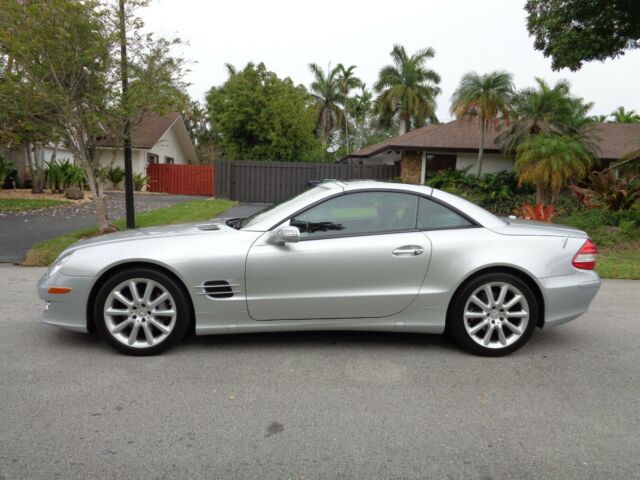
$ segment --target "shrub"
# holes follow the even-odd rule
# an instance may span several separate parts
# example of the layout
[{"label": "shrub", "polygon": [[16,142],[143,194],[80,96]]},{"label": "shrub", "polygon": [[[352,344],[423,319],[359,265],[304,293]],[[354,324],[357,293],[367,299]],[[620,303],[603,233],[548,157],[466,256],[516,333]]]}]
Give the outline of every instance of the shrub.
[{"label": "shrub", "polygon": [[586,231],[599,246],[613,246],[640,238],[640,210],[635,209],[615,211],[599,208],[584,210],[569,216],[565,216],[557,219],[558,223],[566,224],[580,229]]},{"label": "shrub", "polygon": [[613,169],[610,168],[602,172],[592,172],[588,177],[589,183],[589,187],[585,188],[577,187],[572,187],[574,191],[583,196],[590,202],[598,206],[612,210],[626,210],[632,208],[640,198],[640,182],[636,182],[638,176],[627,178],[621,177],[617,177]]},{"label": "shrub", "polygon": [[141,191],[148,183],[148,177],[145,176],[139,173],[137,173],[133,175],[133,179],[134,189],[137,191]]},{"label": "shrub", "polygon": [[541,221],[551,223],[558,214],[556,210],[555,205],[551,205],[535,204],[536,206],[526,203],[521,206],[520,214],[524,219],[528,220]]},{"label": "shrub", "polygon": [[8,178],[10,174],[14,172],[15,167],[14,163],[5,159],[4,157],[0,156],[0,189],[2,189],[6,179]]},{"label": "shrub", "polygon": [[109,168],[106,176],[112,184],[113,188],[117,188],[118,184],[124,179],[125,171],[121,167]]}]

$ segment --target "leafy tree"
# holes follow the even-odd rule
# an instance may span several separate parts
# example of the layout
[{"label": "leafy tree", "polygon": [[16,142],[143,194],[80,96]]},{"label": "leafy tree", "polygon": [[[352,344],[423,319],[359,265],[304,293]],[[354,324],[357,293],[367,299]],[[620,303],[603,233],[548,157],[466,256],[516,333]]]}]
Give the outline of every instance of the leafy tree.
[{"label": "leafy tree", "polygon": [[133,60],[129,67],[131,74],[129,102],[123,103],[120,89],[119,22],[118,10],[112,5],[95,0],[79,2],[72,0],[3,0],[0,12],[0,55],[12,60],[0,74],[0,111],[13,111],[24,120],[25,131],[42,133],[40,141],[61,140],[84,170],[87,183],[92,192],[98,226],[102,231],[108,227],[100,177],[105,170],[100,164],[96,150],[102,138],[122,139],[122,124],[127,117],[138,121],[149,111],[163,113],[179,104],[177,94],[181,87],[182,60],[169,56],[169,50],[176,42],[141,34],[143,23],[135,15],[136,8],[146,5],[146,0],[129,1],[125,20],[129,34],[128,43]]},{"label": "leafy tree", "polygon": [[337,81],[340,92],[342,96],[342,102],[345,119],[344,123],[345,133],[346,154],[349,155],[349,133],[348,129],[349,123],[349,106],[348,97],[350,92],[354,89],[362,85],[362,81],[354,75],[354,71],[357,66],[353,65],[346,67],[341,63],[337,65],[338,72]]},{"label": "leafy tree", "polygon": [[640,115],[633,110],[626,110],[623,106],[619,106],[615,111],[610,114],[613,119],[613,123],[640,123]]},{"label": "leafy tree", "polygon": [[586,175],[589,167],[593,161],[593,157],[583,144],[575,138],[565,136],[549,134],[539,134],[531,137],[519,146],[516,153],[515,170],[519,178],[519,184],[530,183],[536,187],[536,202],[543,204],[555,201],[559,192],[569,179],[578,180]]},{"label": "leafy tree", "polygon": [[325,150],[332,132],[339,125],[346,123],[344,112],[340,105],[343,101],[342,87],[339,82],[340,76],[340,72],[339,67],[328,68],[326,73],[318,64],[312,63],[309,68],[313,74],[314,79],[310,86],[310,90],[316,113],[316,134],[322,139]]},{"label": "leafy tree", "polygon": [[400,124],[400,134],[404,134],[413,128],[423,126],[427,121],[438,122],[435,113],[437,96],[440,92],[438,85],[441,79],[435,71],[426,67],[426,62],[435,56],[435,49],[429,48],[419,50],[410,57],[403,46],[395,45],[390,53],[394,64],[383,67],[380,71],[378,79],[373,88],[378,95],[376,102],[376,111],[380,117],[381,123],[388,124],[397,116]]},{"label": "leafy tree", "polygon": [[525,8],[528,14],[527,25],[529,32],[534,38],[534,47],[542,51],[546,57],[552,57],[552,69],[568,68],[574,71],[579,70],[584,62],[595,60],[603,61],[609,58],[615,58],[624,54],[625,50],[640,47],[640,3],[636,0],[609,0],[605,1],[583,0],[528,0]]},{"label": "leafy tree", "polygon": [[182,112],[183,119],[196,148],[199,161],[202,164],[209,164],[213,162],[219,153],[217,145],[217,137],[215,133],[211,128],[207,111],[198,101],[192,101]]},{"label": "leafy tree", "polygon": [[512,121],[507,125],[501,125],[502,132],[497,136],[496,140],[505,154],[509,154],[516,151],[519,145],[525,141],[531,136],[548,133],[562,134],[577,137],[592,149],[596,148],[590,140],[592,138],[589,125],[594,122],[586,115],[593,105],[571,95],[570,84],[565,80],[560,80],[553,87],[540,78],[536,78],[537,87],[524,89],[516,93],[512,101]]},{"label": "leafy tree", "polygon": [[206,98],[206,107],[211,126],[218,136],[218,146],[225,158],[282,161],[309,160],[318,155],[318,145],[313,133],[315,122],[315,112],[309,105],[308,94],[303,86],[296,86],[289,78],[281,79],[274,73],[267,70],[264,64],[254,65],[250,63],[243,70],[232,73],[224,84],[209,91]]},{"label": "leafy tree", "polygon": [[510,104],[514,89],[512,74],[505,72],[498,71],[480,75],[472,71],[463,76],[459,85],[453,94],[450,112],[458,117],[466,117],[478,119],[481,134],[477,162],[477,177],[481,177],[485,133],[488,128],[496,126],[498,120],[503,119],[508,120],[511,108]]}]

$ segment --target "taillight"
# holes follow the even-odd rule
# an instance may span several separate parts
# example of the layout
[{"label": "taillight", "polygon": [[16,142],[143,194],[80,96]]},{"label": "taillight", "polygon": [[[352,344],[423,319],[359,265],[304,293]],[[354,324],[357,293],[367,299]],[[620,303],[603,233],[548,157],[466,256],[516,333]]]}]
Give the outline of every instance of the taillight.
[{"label": "taillight", "polygon": [[591,240],[587,240],[580,249],[574,257],[572,261],[573,266],[580,269],[591,270],[595,269],[597,253],[597,247]]}]

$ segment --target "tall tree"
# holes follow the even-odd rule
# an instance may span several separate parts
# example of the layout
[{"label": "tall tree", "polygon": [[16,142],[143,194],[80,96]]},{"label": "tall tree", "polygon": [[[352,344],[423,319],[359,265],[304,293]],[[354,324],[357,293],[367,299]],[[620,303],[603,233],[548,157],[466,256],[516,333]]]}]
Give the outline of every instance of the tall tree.
[{"label": "tall tree", "polygon": [[316,132],[319,138],[321,138],[326,149],[332,132],[336,127],[342,124],[345,120],[344,110],[340,107],[343,98],[339,81],[339,70],[337,66],[332,69],[329,65],[326,73],[318,64],[312,63],[308,65],[314,77],[310,86],[310,90],[317,116],[316,125]]},{"label": "tall tree", "polygon": [[[147,3],[143,1],[129,1],[126,21],[133,60],[130,65],[130,101],[125,104],[121,102],[119,34],[118,10],[114,5],[96,0],[77,1],[71,0],[4,0],[0,12],[0,53],[12,59],[20,76],[0,74],[3,89],[12,90],[16,95],[10,99],[0,94],[0,110],[14,107],[23,114],[30,124],[39,127],[45,125],[51,128],[73,154],[77,163],[83,167],[94,202],[98,227],[103,231],[108,226],[100,176],[101,165],[96,150],[102,138],[107,137],[122,140],[123,118],[139,119],[151,110],[159,112],[175,106],[173,96],[165,96],[168,91],[176,92],[181,85],[182,61],[168,57],[168,51],[172,42],[142,34],[143,23],[134,14],[136,8]],[[38,108],[32,109],[33,99],[38,99]],[[168,81],[171,88],[165,88]]]},{"label": "tall tree", "polygon": [[481,177],[485,135],[486,129],[496,126],[498,120],[509,120],[511,101],[514,91],[513,77],[509,72],[497,71],[481,75],[474,72],[467,73],[463,76],[459,85],[452,96],[450,112],[459,118],[466,117],[478,120],[480,131],[480,142],[477,160],[477,177]]},{"label": "tall tree", "polygon": [[529,32],[534,38],[534,47],[542,51],[546,57],[552,57],[552,69],[568,68],[574,71],[580,69],[583,63],[595,60],[601,61],[623,55],[626,50],[640,48],[640,3],[636,0],[609,0],[605,1],[581,0],[528,0],[525,8],[527,12],[527,25]]},{"label": "tall tree", "polygon": [[346,154],[349,155],[349,133],[348,129],[349,123],[349,107],[348,96],[352,90],[362,85],[362,81],[354,75],[355,65],[347,67],[340,63],[336,66],[338,71],[337,81],[342,98],[342,105],[343,105],[345,121],[344,122],[345,136]]},{"label": "tall tree", "polygon": [[571,94],[570,85],[566,80],[560,80],[553,87],[541,78],[536,78],[536,88],[526,88],[517,92],[512,101],[512,120],[509,125],[502,125],[502,132],[497,136],[496,140],[505,154],[515,153],[517,147],[531,136],[546,133],[553,133],[579,137],[583,142],[588,142],[590,137],[589,125],[593,120],[587,115],[592,105]]},{"label": "tall tree", "polygon": [[393,63],[384,67],[380,70],[378,79],[374,86],[374,90],[378,95],[376,102],[376,111],[380,116],[381,123],[389,124],[395,116],[399,117],[400,134],[404,134],[415,127],[424,125],[428,121],[437,121],[435,114],[437,96],[440,92],[438,85],[442,78],[433,70],[426,67],[426,62],[436,56],[433,48],[420,49],[410,57],[403,46],[395,45],[390,53]]},{"label": "tall tree", "polygon": [[588,172],[588,168],[593,161],[593,157],[583,144],[575,138],[551,134],[541,134],[530,138],[518,147],[514,166],[520,183],[532,183],[536,188],[536,202],[545,204],[549,201],[554,202],[562,187],[571,179],[578,180],[584,177]]},{"label": "tall tree", "polygon": [[290,78],[281,79],[273,72],[267,70],[263,63],[257,65],[249,64],[242,70],[238,70],[221,86],[212,88],[207,94],[206,105],[209,122],[216,135],[217,145],[226,159],[286,161],[312,160],[318,152],[318,142],[314,135],[315,111],[308,103],[308,93],[302,85],[294,85]]},{"label": "tall tree", "polygon": [[613,119],[613,123],[640,123],[640,115],[633,110],[626,110],[623,106],[619,106],[615,111],[610,114]]}]

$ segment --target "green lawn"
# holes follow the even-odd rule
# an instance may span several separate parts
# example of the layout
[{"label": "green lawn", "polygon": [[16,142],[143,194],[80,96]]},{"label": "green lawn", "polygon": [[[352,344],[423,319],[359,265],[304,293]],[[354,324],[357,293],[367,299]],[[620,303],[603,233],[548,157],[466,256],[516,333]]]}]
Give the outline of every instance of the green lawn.
[{"label": "green lawn", "polygon": [[31,210],[51,207],[68,204],[71,203],[63,200],[43,199],[32,199],[10,198],[0,198],[0,212],[19,211]]},{"label": "green lawn", "polygon": [[[147,227],[199,221],[211,219],[237,203],[232,201],[219,199],[204,199],[191,201],[136,215],[136,226],[141,227]],[[30,266],[48,266],[65,249],[82,238],[94,235],[98,232],[94,226],[86,229],[75,231],[62,236],[40,242],[28,251],[23,265]],[[125,219],[120,219],[113,222],[113,226],[120,230],[125,229]]]},{"label": "green lawn", "polygon": [[640,280],[640,246],[633,248],[606,248],[601,250],[598,256],[596,267],[596,271],[604,278],[627,279]]}]

